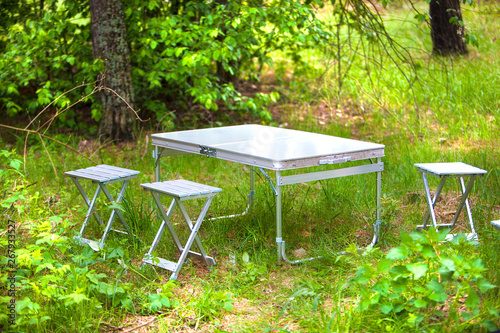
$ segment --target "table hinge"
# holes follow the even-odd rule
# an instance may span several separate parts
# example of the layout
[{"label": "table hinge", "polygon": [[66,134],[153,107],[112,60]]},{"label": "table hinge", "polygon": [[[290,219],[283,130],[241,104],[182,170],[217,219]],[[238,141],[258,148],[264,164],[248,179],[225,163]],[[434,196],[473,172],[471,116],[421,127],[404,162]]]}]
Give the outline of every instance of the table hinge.
[{"label": "table hinge", "polygon": [[205,155],[208,157],[216,157],[217,155],[217,150],[215,149],[203,146],[200,145],[200,154]]}]

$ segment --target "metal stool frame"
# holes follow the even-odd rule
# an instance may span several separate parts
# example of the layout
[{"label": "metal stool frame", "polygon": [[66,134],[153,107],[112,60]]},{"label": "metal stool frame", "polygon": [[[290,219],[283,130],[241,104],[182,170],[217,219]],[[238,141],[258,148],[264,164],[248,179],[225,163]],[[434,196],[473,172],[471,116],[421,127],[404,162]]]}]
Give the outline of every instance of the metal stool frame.
[{"label": "metal stool frame", "polygon": [[[484,175],[488,172],[482,169],[460,162],[451,162],[447,163],[432,163],[414,164],[421,173],[424,186],[426,200],[428,208],[422,225],[417,226],[417,229],[422,229],[427,227],[427,222],[431,219],[434,228],[444,227],[453,228],[455,227],[459,216],[464,206],[465,206],[471,232],[468,236],[469,239],[477,239],[477,234],[475,229],[468,197],[472,189],[476,177]],[[451,177],[455,177],[459,180],[462,197],[453,218],[452,223],[446,224],[437,224],[434,208],[445,184],[446,180]],[[431,175],[440,178],[440,182],[433,198],[429,189],[427,175]],[[470,177],[466,187],[464,177]]]},{"label": "metal stool frame", "polygon": [[[204,248],[198,235],[199,230],[206,214],[213,199],[222,189],[189,181],[185,180],[174,180],[168,181],[144,184],[140,185],[146,190],[150,191],[163,220],[149,250],[142,260],[143,264],[150,264],[173,272],[170,277],[170,279],[176,280],[183,265],[187,257],[192,257],[203,262],[209,267],[215,265],[214,259],[208,256]],[[166,227],[168,229],[177,248],[181,255],[177,262],[155,257],[151,254],[155,251]],[[182,245],[176,233],[170,220],[176,206],[178,206],[187,225],[191,232],[185,246]],[[182,201],[197,199],[206,198],[205,203],[195,223],[193,224]],[[164,195],[172,198],[172,202],[166,212],[161,201],[160,195]],[[190,250],[193,243],[196,243],[200,253],[194,252]]]},{"label": "metal stool frame", "polygon": [[[141,172],[137,171],[103,164],[83,169],[65,172],[65,175],[69,176],[76,186],[88,207],[87,213],[83,224],[78,236],[73,237],[82,244],[89,244],[92,240],[84,238],[83,237],[91,217],[92,215],[101,226],[103,222],[96,210],[97,199],[102,191],[110,203],[120,203],[124,196],[128,184],[131,179],[135,178]],[[131,234],[131,230],[120,210],[114,207],[105,228],[102,236],[98,244],[99,248],[103,247],[108,234],[110,230],[121,233],[127,234]],[[90,200],[80,182],[79,179],[84,179],[91,180],[97,187],[92,200]],[[123,182],[120,191],[115,200],[105,185]],[[115,229],[111,229],[117,214],[127,232]]]}]

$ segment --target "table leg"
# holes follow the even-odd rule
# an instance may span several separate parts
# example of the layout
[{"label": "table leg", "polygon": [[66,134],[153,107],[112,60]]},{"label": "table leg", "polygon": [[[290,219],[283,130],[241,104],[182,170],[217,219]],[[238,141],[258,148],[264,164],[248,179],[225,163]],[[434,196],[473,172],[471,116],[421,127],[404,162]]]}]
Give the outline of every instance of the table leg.
[{"label": "table leg", "polygon": [[155,162],[155,181],[158,182],[160,181],[160,151],[158,146],[155,146],[154,151],[154,157],[153,155]]},{"label": "table leg", "polygon": [[[374,226],[374,233],[372,241],[370,245],[371,246],[375,246],[380,236],[381,214],[381,208],[382,186],[382,171],[378,171],[377,173],[376,171],[376,220]],[[380,164],[381,162],[381,157],[377,158],[377,163]]]},{"label": "table leg", "polygon": [[255,198],[255,175],[256,171],[255,166],[251,166],[250,173],[250,192],[248,195],[248,205],[249,207],[253,205]]},{"label": "table leg", "polygon": [[281,264],[281,260],[287,260],[282,256],[285,252],[285,244],[282,238],[282,193],[280,177],[281,177],[281,172],[276,170],[276,186],[275,190],[276,204],[275,202],[276,210],[276,238],[277,246],[278,264]]}]

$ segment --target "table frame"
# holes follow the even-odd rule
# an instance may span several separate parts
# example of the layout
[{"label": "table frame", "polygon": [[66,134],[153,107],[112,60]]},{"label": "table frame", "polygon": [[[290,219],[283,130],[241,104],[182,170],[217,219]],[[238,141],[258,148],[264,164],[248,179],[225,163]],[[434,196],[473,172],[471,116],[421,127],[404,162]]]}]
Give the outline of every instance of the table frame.
[{"label": "table frame", "polygon": [[[381,214],[381,183],[384,164],[381,159],[384,155],[384,145],[373,144],[371,148],[367,150],[328,155],[282,162],[259,160],[244,156],[243,160],[235,160],[233,156],[218,154],[218,149],[199,144],[199,149],[193,149],[193,144],[173,143],[158,137],[163,134],[153,134],[152,143],[154,147],[153,157],[155,161],[155,174],[156,182],[160,181],[160,165],[159,161],[162,156],[172,156],[186,154],[197,154],[235,162],[251,166],[250,179],[250,192],[248,196],[248,205],[243,213],[227,216],[232,217],[246,214],[254,202],[255,190],[255,175],[257,166],[269,181],[275,195],[276,209],[276,237],[278,261],[282,260],[291,264],[314,259],[313,258],[291,261],[286,257],[282,226],[282,187],[295,184],[370,173],[376,173],[376,220],[373,226],[373,235],[370,246],[375,246],[380,236]],[[369,160],[370,164],[319,171],[308,172],[292,175],[282,175],[283,171],[323,165],[346,163],[357,160]],[[267,174],[263,169],[269,169],[275,171],[274,183]],[[251,125],[239,125],[243,126],[253,126]],[[351,140],[355,142],[361,141]]]}]

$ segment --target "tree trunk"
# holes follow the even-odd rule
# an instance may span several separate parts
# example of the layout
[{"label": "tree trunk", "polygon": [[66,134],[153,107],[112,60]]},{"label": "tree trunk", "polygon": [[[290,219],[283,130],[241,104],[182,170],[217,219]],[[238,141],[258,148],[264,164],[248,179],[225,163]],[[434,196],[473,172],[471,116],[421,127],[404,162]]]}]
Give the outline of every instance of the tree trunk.
[{"label": "tree trunk", "polygon": [[[430,5],[431,27],[431,34],[433,45],[433,54],[446,55],[467,54],[467,50],[464,35],[464,28],[461,14],[460,0],[431,0]],[[450,22],[453,17],[454,19]]]},{"label": "tree trunk", "polygon": [[135,124],[133,112],[117,94],[133,106],[134,95],[131,76],[130,53],[126,37],[126,26],[124,13],[121,0],[90,0],[92,42],[94,59],[101,58],[105,63],[105,71],[102,85],[114,91],[114,93],[106,89],[100,90],[99,97],[102,107],[102,117],[99,128],[99,134],[106,138],[117,140],[129,140],[135,138]]}]

